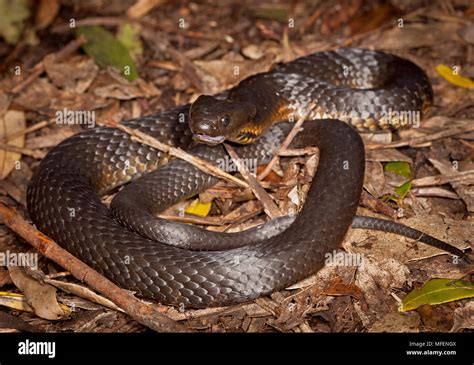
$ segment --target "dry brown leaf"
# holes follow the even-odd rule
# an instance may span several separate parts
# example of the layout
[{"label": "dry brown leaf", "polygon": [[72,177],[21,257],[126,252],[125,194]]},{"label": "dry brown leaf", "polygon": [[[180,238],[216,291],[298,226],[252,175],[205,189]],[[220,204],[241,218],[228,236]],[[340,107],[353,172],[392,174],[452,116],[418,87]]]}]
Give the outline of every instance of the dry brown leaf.
[{"label": "dry brown leaf", "polygon": [[457,39],[456,32],[460,29],[460,24],[449,22],[436,22],[438,23],[406,24],[402,27],[398,27],[392,28],[382,33],[377,48],[382,49],[391,50],[417,48],[425,46],[430,46]]},{"label": "dry brown leaf", "polygon": [[421,324],[419,315],[415,312],[404,313],[396,312],[388,312],[384,317],[377,321],[369,328],[368,332],[393,332],[391,333],[419,332],[419,328]]},{"label": "dry brown leaf", "polygon": [[41,0],[37,8],[35,19],[35,24],[37,29],[43,29],[49,26],[55,18],[58,13],[60,5],[58,0]]},{"label": "dry brown leaf", "polygon": [[98,96],[106,98],[110,98],[122,100],[127,100],[134,99],[139,97],[143,97],[147,98],[159,96],[162,93],[152,85],[147,83],[142,80],[138,79],[132,83],[110,82],[103,86],[97,87],[94,90],[94,94]]},{"label": "dry brown leaf", "polygon": [[[109,99],[99,97],[90,92],[79,94],[72,92],[64,92],[60,98],[55,99],[51,100],[51,102],[47,111],[50,115],[54,115],[56,118],[58,110],[59,111],[63,112],[65,108],[69,111],[79,111],[87,113],[94,112],[98,109],[111,105],[113,101]],[[91,122],[93,122],[95,118],[91,117]],[[91,125],[92,123],[88,124]]]},{"label": "dry brown leaf", "polygon": [[75,92],[61,90],[51,83],[48,78],[39,78],[22,91],[20,95],[13,100],[13,104],[21,106],[27,110],[30,110],[55,117],[58,111],[63,111],[65,108],[71,111],[93,111],[110,105],[111,101],[97,96],[90,92],[79,94]]},{"label": "dry brown leaf", "polygon": [[401,287],[409,279],[410,271],[403,263],[391,258],[379,258],[375,259],[370,255],[364,255],[362,264],[358,269],[356,275],[355,283],[363,292],[367,302],[373,311],[385,311],[379,306],[386,306],[391,302],[386,300],[390,295],[391,288],[396,287]]},{"label": "dry brown leaf", "polygon": [[324,290],[323,294],[333,296],[350,296],[358,300],[363,300],[363,294],[359,287],[351,283],[345,283],[340,276],[336,276],[329,284],[329,286]]},{"label": "dry brown leaf", "polygon": [[459,30],[459,35],[467,42],[471,44],[474,44],[474,23],[472,23],[467,26]]},{"label": "dry brown leaf", "polygon": [[25,296],[29,305],[34,309],[36,315],[42,318],[53,320],[57,320],[62,318],[66,315],[60,307],[56,297],[56,288],[50,285],[41,283],[26,274],[23,268],[13,266],[9,268],[10,275],[15,285]]},{"label": "dry brown leaf", "polygon": [[194,61],[195,64],[210,74],[216,77],[222,87],[226,87],[235,85],[242,80],[254,74],[267,71],[273,63],[275,58],[274,54],[268,54],[257,60],[245,60],[238,55],[230,54],[225,59],[205,61]]},{"label": "dry brown leaf", "polygon": [[[277,174],[272,170],[263,180],[264,181],[271,183],[280,183],[282,179],[282,177]],[[261,173],[264,169],[266,165],[261,165],[257,167],[257,172],[256,170],[257,175]]]},{"label": "dry brown leaf", "polygon": [[8,270],[7,271],[4,267],[0,267],[0,287],[2,287],[4,286],[12,283]]},{"label": "dry brown leaf", "polygon": [[[459,196],[464,202],[468,211],[470,212],[474,212],[474,196],[472,192],[472,186],[467,186],[461,183],[457,182],[451,182],[450,184]],[[429,158],[429,160],[438,171],[442,174],[449,174],[453,172],[453,166],[448,159],[441,159]]]},{"label": "dry brown leaf", "polygon": [[[330,2],[326,2],[326,8],[323,9],[322,16],[321,32],[324,36],[332,33],[337,30],[341,27],[357,14],[360,10],[363,4],[362,0],[342,0],[336,2],[337,6]],[[341,11],[342,8],[345,11]]]},{"label": "dry brown leaf", "polygon": [[463,329],[474,330],[474,301],[470,300],[463,307],[455,309],[454,314],[454,323],[450,331],[451,332],[457,332]]},{"label": "dry brown leaf", "polygon": [[385,177],[383,167],[381,163],[376,161],[367,161],[365,167],[365,172],[364,187],[372,196],[376,197],[380,197],[383,193],[385,186]]},{"label": "dry brown leaf", "polygon": [[[15,133],[24,130],[26,125],[24,112],[9,110],[0,119],[0,141]],[[18,164],[22,154],[0,150],[0,179],[5,179],[8,175]],[[15,138],[8,142],[8,144],[18,147],[24,147],[24,135]]]},{"label": "dry brown leaf", "polygon": [[54,286],[66,292],[77,295],[82,298],[84,298],[96,303],[114,310],[124,312],[122,309],[117,306],[112,302],[106,298],[81,285],[61,281],[52,279],[45,279],[45,282]]},{"label": "dry brown leaf", "polygon": [[51,83],[45,78],[40,78],[33,82],[18,95],[13,101],[14,104],[19,105],[23,107],[27,110],[30,110],[40,112],[49,112],[50,105],[53,100],[61,99],[61,94],[59,90]]},{"label": "dry brown leaf", "polygon": [[43,64],[46,72],[49,78],[54,85],[65,90],[74,92],[80,94],[86,91],[97,75],[99,69],[94,60],[89,57],[83,56],[73,56],[63,62],[57,62],[55,54],[51,54],[46,56],[43,60]]},{"label": "dry brown leaf", "polygon": [[385,3],[377,6],[360,16],[354,18],[349,22],[348,26],[350,30],[351,35],[359,34],[367,32],[374,30],[391,21],[394,17],[399,14],[399,10],[389,3]]},{"label": "dry brown leaf", "polygon": [[417,308],[416,311],[420,316],[421,321],[423,324],[424,328],[428,328],[435,332],[448,332],[453,325],[452,310],[449,305],[434,305],[426,304]]},{"label": "dry brown leaf", "polygon": [[277,59],[276,61],[279,62],[281,61],[280,57],[282,56],[281,45],[273,40],[264,40],[263,42],[256,44],[250,44],[242,48],[242,54],[249,59],[256,60],[260,59],[266,55],[270,54],[274,54]]},{"label": "dry brown leaf", "polygon": [[0,186],[2,187],[9,196],[19,203],[24,206],[26,206],[26,186],[28,185],[23,185],[23,186],[13,183],[11,178],[7,178],[9,179],[2,181]]},{"label": "dry brown leaf", "polygon": [[64,140],[70,137],[78,132],[77,126],[66,125],[62,125],[58,128],[52,129],[52,132],[35,137],[31,137],[27,138],[26,143],[26,147],[30,149],[35,149],[50,148],[55,146]]},{"label": "dry brown leaf", "polygon": [[253,60],[257,60],[265,56],[266,52],[258,45],[254,44],[252,44],[245,46],[242,50],[242,54],[249,58]]}]

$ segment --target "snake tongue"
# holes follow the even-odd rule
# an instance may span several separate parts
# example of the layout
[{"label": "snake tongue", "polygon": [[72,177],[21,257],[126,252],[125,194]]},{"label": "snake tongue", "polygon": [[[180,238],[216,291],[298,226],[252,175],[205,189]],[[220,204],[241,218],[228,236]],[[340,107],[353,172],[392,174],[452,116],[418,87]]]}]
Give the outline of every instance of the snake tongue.
[{"label": "snake tongue", "polygon": [[216,137],[206,135],[204,134],[194,134],[193,137],[194,140],[200,143],[202,143],[210,145],[216,145],[221,143],[224,142],[225,138],[224,136],[214,136]]}]

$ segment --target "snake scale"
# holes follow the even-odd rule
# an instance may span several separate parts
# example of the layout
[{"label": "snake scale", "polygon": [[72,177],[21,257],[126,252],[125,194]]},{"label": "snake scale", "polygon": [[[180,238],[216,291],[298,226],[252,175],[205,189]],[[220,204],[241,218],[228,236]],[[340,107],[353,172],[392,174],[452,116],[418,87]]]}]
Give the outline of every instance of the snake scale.
[{"label": "snake scale", "polygon": [[[188,150],[192,153],[214,163],[226,155],[220,143],[225,139],[242,144],[235,147],[241,159],[258,159],[258,164],[267,162],[291,128],[291,123],[276,123],[299,115],[313,101],[316,105],[304,127],[292,142],[291,147],[317,146],[321,152],[318,168],[301,212],[285,224],[285,230],[262,235],[258,228],[253,230],[255,242],[239,247],[226,246],[226,240],[237,240],[226,234],[215,236],[225,249],[214,248],[198,251],[174,246],[168,241],[207,241],[198,228],[173,222],[160,222],[156,239],[156,218],[152,215],[180,199],[194,195],[215,183],[216,179],[181,160],[176,159],[161,167],[169,159],[164,153],[133,140],[129,135],[118,129],[100,127],[77,134],[59,144],[43,159],[28,188],[27,199],[29,214],[37,226],[69,251],[124,288],[135,291],[138,295],[164,303],[198,308],[242,302],[282,289],[318,271],[324,264],[325,254],[338,248],[351,224],[400,233],[404,226],[371,219],[366,225],[363,217],[354,218],[360,197],[364,175],[364,145],[356,130],[371,131],[396,127],[400,120],[386,118],[390,111],[410,111],[423,113],[432,102],[432,90],[428,79],[422,70],[409,61],[381,52],[350,48],[317,53],[275,67],[268,72],[251,76],[220,97],[200,96],[193,105],[185,105],[162,113],[123,122],[129,127],[138,129],[168,144]],[[133,180],[121,198],[123,205],[112,203],[112,211],[118,220],[102,202],[100,197]],[[429,236],[441,248],[462,252]],[[407,229],[414,237],[420,232]],[[136,183],[136,193],[129,187]],[[253,234],[245,231],[239,237]],[[145,236],[136,234],[141,228]]]}]

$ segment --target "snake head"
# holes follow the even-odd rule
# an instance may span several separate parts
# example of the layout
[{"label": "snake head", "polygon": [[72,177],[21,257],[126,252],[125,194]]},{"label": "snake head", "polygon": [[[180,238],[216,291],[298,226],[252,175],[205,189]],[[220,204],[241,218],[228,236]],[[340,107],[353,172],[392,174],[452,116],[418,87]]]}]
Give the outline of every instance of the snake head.
[{"label": "snake head", "polygon": [[189,114],[189,124],[195,141],[211,145],[215,145],[223,142],[226,140],[235,140],[242,130],[255,116],[257,111],[255,105],[248,102],[220,100],[208,95],[200,95],[191,106]]}]

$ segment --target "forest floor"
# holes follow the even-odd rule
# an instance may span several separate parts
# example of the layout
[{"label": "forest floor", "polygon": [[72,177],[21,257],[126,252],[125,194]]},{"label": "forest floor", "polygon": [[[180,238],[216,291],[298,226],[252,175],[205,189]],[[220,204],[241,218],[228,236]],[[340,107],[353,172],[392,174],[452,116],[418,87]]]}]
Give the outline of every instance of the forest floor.
[{"label": "forest floor", "polygon": [[[26,190],[34,171],[49,150],[63,140],[92,126],[57,122],[58,113],[66,110],[94,112],[94,123],[98,125],[156,113],[195,100],[199,94],[214,94],[235,85],[250,75],[269,70],[276,62],[288,62],[299,56],[347,46],[382,50],[409,59],[425,70],[433,86],[435,103],[419,126],[394,133],[362,136],[366,143],[366,176],[359,214],[395,219],[463,249],[472,248],[474,232],[474,100],[472,92],[474,73],[474,7],[470,1],[373,1],[353,0],[292,2],[266,1],[207,1],[203,2],[145,1],[80,1],[41,1],[33,8],[18,0],[8,29],[0,28],[0,35],[9,40],[0,44],[0,140],[0,202],[28,220]],[[472,295],[472,267],[435,248],[391,234],[362,230],[349,230],[340,251],[363,260],[361,265],[327,265],[315,275],[285,290],[251,302],[228,307],[193,310],[156,305],[159,311],[192,330],[218,332],[453,332],[474,330],[474,300],[464,298]],[[93,332],[142,332],[148,329],[122,312],[95,302],[82,289],[83,284],[54,262],[40,255],[38,268],[18,271],[15,267],[0,267],[0,326],[4,331]],[[200,197],[213,202],[209,215],[203,218],[215,223],[214,230],[240,229],[266,221],[263,205],[244,189],[224,182]],[[308,180],[310,157],[296,156],[287,159],[284,174],[273,173],[265,180],[283,213],[300,208]],[[471,294],[448,299],[444,304],[425,304],[404,312],[398,310],[405,295],[435,278],[462,280]],[[92,26],[108,29],[113,39],[103,39],[105,47],[113,48],[118,39],[123,46],[112,56],[82,47],[79,28]],[[36,252],[11,229],[0,225],[0,253]],[[123,48],[134,66],[121,76],[112,66],[121,67]],[[32,304],[31,296],[43,296],[44,300]],[[62,308],[63,314],[51,313],[51,306]],[[67,293],[57,282],[72,284]]]}]

